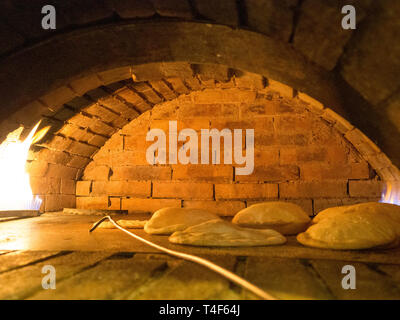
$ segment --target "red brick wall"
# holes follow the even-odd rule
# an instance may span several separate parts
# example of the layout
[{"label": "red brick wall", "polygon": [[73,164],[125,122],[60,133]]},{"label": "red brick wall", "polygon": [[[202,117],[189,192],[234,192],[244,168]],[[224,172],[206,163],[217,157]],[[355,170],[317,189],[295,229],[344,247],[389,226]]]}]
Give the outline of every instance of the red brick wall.
[{"label": "red brick wall", "polygon": [[[132,211],[153,211],[166,206],[203,207],[224,215],[232,215],[242,208],[259,201],[276,199],[289,200],[299,204],[310,214],[330,206],[377,199],[380,195],[381,185],[375,173],[350,143],[334,126],[306,108],[306,104],[297,98],[285,97],[264,89],[256,90],[233,88],[214,88],[195,92],[158,105],[132,121],[112,136],[93,158],[84,171],[82,181],[78,181],[76,187],[76,204],[78,208],[125,209]],[[146,132],[152,128],[162,128],[168,134],[168,120],[178,120],[178,129],[191,128],[197,131],[208,128],[255,129],[255,166],[253,174],[246,176],[235,175],[237,164],[203,165],[149,165],[146,160],[146,149],[154,142],[146,142]]]}]

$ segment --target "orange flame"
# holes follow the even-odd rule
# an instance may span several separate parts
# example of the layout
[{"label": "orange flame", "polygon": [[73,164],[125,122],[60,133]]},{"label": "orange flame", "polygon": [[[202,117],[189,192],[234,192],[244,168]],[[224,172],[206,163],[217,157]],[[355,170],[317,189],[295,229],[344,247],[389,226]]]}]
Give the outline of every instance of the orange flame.
[{"label": "orange flame", "polygon": [[386,187],[384,191],[382,193],[382,197],[380,201],[380,202],[393,204],[400,205],[400,182],[386,182]]},{"label": "orange flame", "polygon": [[39,210],[42,201],[38,196],[34,197],[31,190],[29,175],[26,171],[25,166],[31,144],[37,142],[44,137],[50,127],[45,127],[36,133],[40,124],[40,120],[31,131],[24,141],[19,140],[21,134],[24,128],[22,127],[10,133],[5,140],[0,146],[0,211],[19,210]]}]

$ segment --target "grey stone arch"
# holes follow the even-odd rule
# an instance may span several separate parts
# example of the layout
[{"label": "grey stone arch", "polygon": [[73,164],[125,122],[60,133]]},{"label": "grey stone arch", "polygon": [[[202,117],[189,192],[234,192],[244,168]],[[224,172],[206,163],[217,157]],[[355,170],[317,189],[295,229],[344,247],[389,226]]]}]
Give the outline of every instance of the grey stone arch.
[{"label": "grey stone arch", "polygon": [[[206,64],[225,65],[240,70],[261,74],[267,78],[279,81],[295,89],[294,94],[304,93],[320,102],[352,122],[375,141],[383,136],[382,132],[394,132],[387,122],[382,122],[386,129],[381,128],[379,120],[371,122],[371,116],[363,117],[367,114],[374,115],[374,110],[365,100],[337,75],[311,62],[288,43],[256,32],[236,29],[221,25],[195,22],[162,21],[156,22],[142,21],[111,24],[87,28],[57,35],[36,45],[17,52],[0,61],[0,74],[2,101],[2,108],[0,116],[3,121],[1,127],[1,137],[20,124],[28,126],[41,117],[43,111],[49,112],[72,99],[78,94],[82,94],[94,88],[85,86],[90,82],[86,80],[97,73],[104,84],[113,82],[117,72],[125,73],[126,78],[132,76],[132,72],[140,65],[164,62],[185,62],[197,64]],[[37,112],[32,109],[38,99],[45,102],[44,110]],[[391,148],[383,149],[397,163],[396,153]],[[75,84],[76,92],[69,90]],[[398,137],[393,133],[392,140]]]}]

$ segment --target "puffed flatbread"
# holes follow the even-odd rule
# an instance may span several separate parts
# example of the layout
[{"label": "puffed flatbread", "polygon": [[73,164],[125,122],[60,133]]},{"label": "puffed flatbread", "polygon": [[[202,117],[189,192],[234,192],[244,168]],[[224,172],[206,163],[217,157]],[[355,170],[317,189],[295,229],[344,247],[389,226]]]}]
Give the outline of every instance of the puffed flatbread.
[{"label": "puffed flatbread", "polygon": [[184,230],[175,232],[169,237],[169,241],[173,243],[197,246],[218,246],[222,247],[231,246],[237,247],[248,246],[257,246],[278,245],[286,243],[286,238],[276,231],[269,229],[254,229],[242,228],[222,220],[218,219],[216,220],[212,220],[199,224],[195,225]]},{"label": "puffed flatbread", "polygon": [[145,224],[144,229],[146,233],[152,234],[169,235],[176,231],[183,230],[191,226],[210,220],[219,219],[218,216],[208,211],[201,209],[179,208],[173,208],[169,207],[158,210],[154,213],[149,221]]},{"label": "puffed flatbread", "polygon": [[400,229],[400,225],[397,214],[400,214],[398,206],[376,203],[365,203],[358,205],[330,208],[323,211],[314,218],[311,225],[305,232],[298,235],[297,240],[304,245],[321,248],[340,249],[353,249],[386,248],[399,244]]},{"label": "puffed flatbread", "polygon": [[278,201],[273,201],[271,202],[267,202],[255,204],[238,212],[233,218],[232,222],[242,227],[268,229],[272,229],[286,235],[297,234],[305,230],[309,224],[311,220],[301,207],[293,203]]},{"label": "puffed flatbread", "polygon": [[352,205],[337,207],[329,208],[324,210],[319,213],[313,218],[312,223],[316,223],[325,218],[333,217],[338,214],[343,213],[351,214],[355,212],[370,212],[377,215],[385,215],[389,218],[398,223],[400,223],[400,206],[392,204],[387,203],[371,202],[366,202],[368,203],[363,203]]},{"label": "puffed flatbread", "polygon": [[[148,220],[121,220],[123,219],[116,221],[121,227],[128,229],[142,229]],[[103,221],[98,227],[98,228],[105,229],[116,229],[116,228],[113,223],[112,223],[109,221]]]}]

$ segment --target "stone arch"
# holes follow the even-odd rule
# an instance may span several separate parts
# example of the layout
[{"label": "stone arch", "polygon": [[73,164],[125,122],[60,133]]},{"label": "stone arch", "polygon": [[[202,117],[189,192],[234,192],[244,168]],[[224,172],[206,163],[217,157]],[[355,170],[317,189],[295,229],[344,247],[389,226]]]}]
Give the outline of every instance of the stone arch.
[{"label": "stone arch", "polygon": [[[354,33],[329,28],[340,19],[336,6],[326,2],[319,4],[318,12],[325,15],[326,19],[317,18],[311,1],[277,3],[267,0],[256,3],[250,0],[227,1],[215,6],[214,1],[158,0],[125,3],[121,0],[106,0],[94,7],[94,0],[83,0],[60,9],[59,29],[54,32],[45,33],[33,24],[42,1],[38,1],[22,8],[17,2],[6,1],[0,5],[5,19],[0,36],[5,44],[0,50],[0,71],[2,106],[0,113],[0,139],[20,125],[29,127],[42,117],[52,120],[58,112],[72,110],[63,106],[71,101],[79,104],[79,98],[98,87],[112,87],[116,82],[134,77],[137,82],[159,80],[167,77],[186,78],[200,75],[218,78],[232,71],[245,70],[244,74],[259,74],[269,86],[277,85],[308,102],[338,127],[351,128],[345,135],[380,173],[384,180],[395,180],[398,176],[397,170],[390,162],[399,163],[399,126],[396,116],[398,108],[398,89],[395,81],[398,77],[398,42],[395,37],[398,6],[394,1],[374,3],[367,1],[358,4],[358,16],[363,22]],[[86,159],[74,158],[78,176]],[[107,139],[108,134],[91,137],[100,145]],[[370,50],[371,37],[383,39]],[[71,147],[76,151],[82,147],[77,140]],[[66,177],[72,177],[74,170],[66,171]],[[374,59],[390,51],[385,59]],[[97,10],[81,10],[81,6]],[[391,160],[377,146],[381,147]],[[314,43],[322,43],[317,48]],[[49,158],[56,159],[53,153]],[[274,15],[266,14],[273,11]]]},{"label": "stone arch", "polygon": [[[241,86],[239,80],[233,84],[225,83],[220,86],[184,94],[170,101],[161,103],[128,124],[112,136],[93,158],[92,162],[85,168],[82,179],[77,186],[77,206],[81,208],[120,209],[135,211],[153,211],[165,206],[204,207],[223,215],[229,215],[254,202],[273,199],[288,199],[301,205],[311,214],[329,206],[379,199],[385,181],[398,179],[398,171],[373,143],[357,129],[333,111],[305,95],[293,95],[293,89],[272,81],[270,86],[264,87],[253,77],[251,84]],[[304,133],[317,125],[318,129],[313,140],[335,153],[335,157],[315,153],[315,145],[305,147],[306,142],[296,141],[297,135],[292,134],[290,143],[275,141],[270,149],[257,149],[258,145],[266,142],[263,135],[256,135],[255,143],[257,156],[264,154],[260,165],[250,177],[232,177],[231,166],[204,167],[197,165],[182,166],[169,164],[152,166],[147,163],[145,145],[146,132],[151,128],[161,128],[168,131],[168,119],[178,120],[178,130],[187,126],[199,132],[201,127],[221,129],[225,127],[249,125],[248,119],[258,132],[274,132],[274,138],[282,138],[281,134]],[[297,123],[307,127],[303,131],[292,128],[294,123],[285,124],[288,114],[295,115]],[[222,106],[236,102],[232,109],[238,106],[240,117]],[[348,155],[342,154],[345,150],[334,146],[348,146]],[[353,158],[354,164],[343,160],[343,156]],[[247,194],[241,187],[252,190],[252,194]],[[297,152],[295,157],[289,155],[293,150]],[[369,172],[367,162],[374,173]],[[213,113],[207,111],[211,106]],[[243,194],[238,196],[239,188]],[[325,140],[328,135],[331,142]]]},{"label": "stone arch", "polygon": [[[108,0],[100,1],[92,0],[70,1],[66,3],[38,0],[28,4],[22,1],[17,0],[0,3],[2,21],[0,36],[3,45],[0,49],[0,60],[9,67],[0,67],[3,76],[1,92],[3,99],[1,119],[36,99],[28,93],[40,95],[66,84],[67,72],[72,71],[73,76],[79,77],[78,73],[96,61],[98,53],[113,48],[107,45],[112,36],[104,30],[110,28],[119,31],[123,25],[162,23],[168,23],[180,32],[179,36],[190,34],[195,29],[186,28],[181,22],[197,21],[207,24],[209,32],[205,34],[213,45],[220,43],[227,47],[236,47],[238,52],[254,40],[253,36],[240,37],[241,31],[249,30],[261,38],[267,39],[265,53],[272,54],[279,48],[289,48],[293,51],[283,51],[278,60],[270,60],[278,65],[292,67],[292,62],[309,65],[319,66],[339,88],[339,98],[343,100],[347,114],[339,113],[356,125],[384,150],[398,165],[400,156],[396,147],[399,137],[399,123],[396,114],[398,107],[399,45],[396,37],[399,9],[397,1],[357,1],[357,30],[344,30],[339,26],[342,15],[340,11],[341,1],[329,1],[316,2],[311,0],[300,1],[294,0],[281,2],[270,0],[230,0],[218,2],[210,0],[146,0],[140,1]],[[321,99],[332,94],[327,92],[322,80],[317,78],[310,86],[314,90],[306,90],[275,75],[269,73],[270,77],[292,86],[335,108],[337,95],[332,91],[333,102]],[[51,31],[40,28],[41,7],[46,4],[54,4],[57,9],[57,29]],[[71,39],[72,34],[79,37],[92,31],[97,29],[97,35],[91,32],[93,47],[86,43],[81,47],[78,41],[63,47],[63,39]],[[86,67],[79,64],[63,64],[62,58],[80,50],[87,63]],[[131,43],[113,46],[116,51],[135,46],[139,50],[151,42],[138,38],[130,38]],[[111,68],[132,65],[132,61],[105,66],[112,61],[106,59],[102,70],[92,68],[85,76]],[[255,56],[254,65],[235,66],[240,69],[258,72],[260,60]],[[26,76],[27,69],[36,74],[62,69],[42,77],[37,81]],[[53,43],[53,50],[46,51],[51,55],[46,55],[44,43]],[[165,46],[163,53],[171,56],[177,53]],[[230,26],[223,32],[215,32],[217,27]],[[160,35],[154,31],[146,40]],[[54,67],[57,62],[67,69]],[[297,66],[291,73],[299,75]],[[206,62],[199,51],[201,60],[193,62]],[[221,38],[233,36],[230,42]],[[323,93],[316,92],[321,85]],[[212,59],[207,62],[215,61],[216,51]],[[75,55],[76,61],[80,62],[79,55]],[[195,47],[200,43],[189,42]],[[314,81],[307,73],[308,81]],[[375,59],[383,55],[386,59]],[[219,63],[229,63],[217,59]],[[183,45],[179,49],[188,49]]]},{"label": "stone arch", "polygon": [[[233,87],[246,91],[256,90],[269,94],[296,100],[305,108],[328,123],[351,143],[378,174],[381,180],[398,180],[398,172],[387,157],[363,134],[346,120],[333,111],[314,99],[283,84],[262,76],[222,66],[208,65],[190,65],[186,63],[162,63],[133,68],[119,68],[107,73],[110,84],[86,91],[92,88],[86,87],[83,95],[66,102],[52,116],[47,116],[45,124],[54,124],[53,136],[49,137],[32,151],[28,168],[36,187],[37,193],[46,194],[45,209],[50,211],[74,205],[75,196],[74,189],[75,181],[79,180],[85,168],[100,148],[107,148],[107,144],[115,144],[115,134],[131,121],[148,110],[164,101],[187,95],[193,92],[202,92],[211,88],[225,90]],[[105,79],[104,73],[97,76],[91,76],[92,80],[100,81]],[[66,90],[73,91],[78,82],[65,87]],[[40,98],[36,103],[44,107],[47,100]],[[158,80],[147,80],[150,74],[156,74]],[[128,76],[132,77],[133,73],[135,81],[124,79]]]},{"label": "stone arch", "polygon": [[[127,75],[131,67],[143,64],[162,62],[178,62],[222,64],[237,69],[258,73],[282,82],[310,95],[334,108],[340,108],[340,95],[332,77],[324,70],[311,64],[288,45],[253,32],[241,30],[233,30],[224,26],[187,22],[161,22],[157,23],[141,23],[114,25],[90,28],[84,32],[74,32],[64,35],[57,36],[51,41],[44,42],[39,45],[20,52],[4,60],[0,67],[4,82],[2,98],[4,108],[2,113],[3,119],[23,106],[52,91],[59,91],[72,82],[96,74],[105,78],[102,83],[108,83],[110,77],[116,76],[115,68]],[[73,98],[74,92],[64,92],[64,98]],[[57,52],[66,52],[61,59],[57,56]],[[30,70],[32,77],[26,77],[26,70]],[[176,37],[176,30],[180,30],[179,37]],[[24,83],[22,87],[17,84]]]}]

